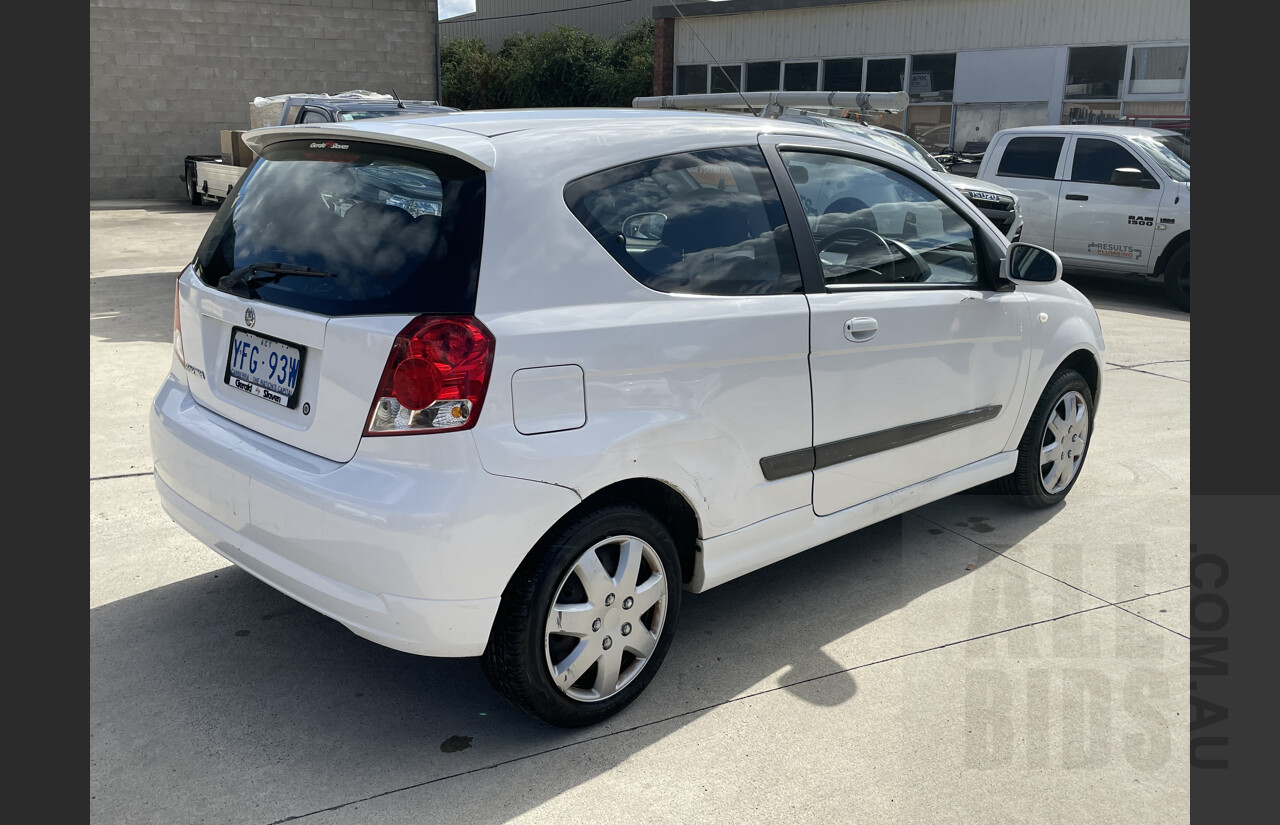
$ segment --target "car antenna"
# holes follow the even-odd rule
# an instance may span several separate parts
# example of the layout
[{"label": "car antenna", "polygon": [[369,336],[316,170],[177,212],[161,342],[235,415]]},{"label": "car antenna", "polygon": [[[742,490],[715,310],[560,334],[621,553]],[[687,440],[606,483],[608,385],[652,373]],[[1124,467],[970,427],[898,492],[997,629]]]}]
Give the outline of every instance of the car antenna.
[{"label": "car antenna", "polygon": [[404,102],[400,99],[398,95],[392,87],[391,92],[393,97],[397,100],[398,108],[402,109],[406,109]]},{"label": "car antenna", "polygon": [[[688,24],[691,32],[707,52],[714,64],[716,68],[721,68],[720,64],[718,60],[696,31],[683,12],[678,4],[673,4],[673,6],[682,19]],[[742,97],[744,103],[751,112],[753,116],[761,116],[746,98],[737,84],[730,79],[730,83],[733,87],[735,93]],[[724,72],[725,79],[729,79],[727,72]]]}]

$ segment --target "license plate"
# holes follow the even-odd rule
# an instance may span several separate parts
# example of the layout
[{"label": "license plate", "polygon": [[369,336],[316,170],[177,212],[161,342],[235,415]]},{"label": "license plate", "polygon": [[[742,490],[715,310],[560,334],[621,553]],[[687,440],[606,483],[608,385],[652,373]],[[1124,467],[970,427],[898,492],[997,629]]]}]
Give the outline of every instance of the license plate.
[{"label": "license plate", "polygon": [[295,394],[302,367],[302,349],[286,342],[265,336],[238,327],[233,329],[225,379],[228,385],[280,405],[293,408],[296,402]]}]

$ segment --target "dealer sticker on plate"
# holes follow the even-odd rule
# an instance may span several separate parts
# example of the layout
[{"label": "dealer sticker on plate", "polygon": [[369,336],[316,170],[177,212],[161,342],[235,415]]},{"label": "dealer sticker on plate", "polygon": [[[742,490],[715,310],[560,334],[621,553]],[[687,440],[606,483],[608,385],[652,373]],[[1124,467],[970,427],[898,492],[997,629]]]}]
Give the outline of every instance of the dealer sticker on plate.
[{"label": "dealer sticker on plate", "polygon": [[267,337],[238,327],[233,329],[225,381],[231,386],[277,404],[291,408],[295,407],[295,394],[302,367],[302,349],[281,340]]}]

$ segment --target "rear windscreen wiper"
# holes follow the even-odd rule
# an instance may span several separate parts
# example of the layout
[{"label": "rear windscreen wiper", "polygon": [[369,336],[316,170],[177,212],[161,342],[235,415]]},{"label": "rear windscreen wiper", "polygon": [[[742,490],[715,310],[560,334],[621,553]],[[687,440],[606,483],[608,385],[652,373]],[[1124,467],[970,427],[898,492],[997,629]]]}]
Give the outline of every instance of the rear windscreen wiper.
[{"label": "rear windscreen wiper", "polygon": [[255,297],[256,285],[277,281],[284,277],[292,276],[315,277],[337,277],[334,273],[317,270],[307,267],[283,263],[261,262],[236,269],[219,279],[216,288],[239,297]]}]

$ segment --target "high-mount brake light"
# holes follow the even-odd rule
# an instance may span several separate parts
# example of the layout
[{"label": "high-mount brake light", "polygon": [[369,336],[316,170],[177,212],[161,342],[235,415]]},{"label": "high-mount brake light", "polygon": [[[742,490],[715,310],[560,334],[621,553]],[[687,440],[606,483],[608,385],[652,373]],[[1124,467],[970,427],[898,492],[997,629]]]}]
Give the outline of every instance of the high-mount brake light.
[{"label": "high-mount brake light", "polygon": [[377,389],[364,435],[393,435],[467,429],[475,424],[487,389],[494,348],[494,336],[472,316],[419,316],[409,323],[395,338]]}]

